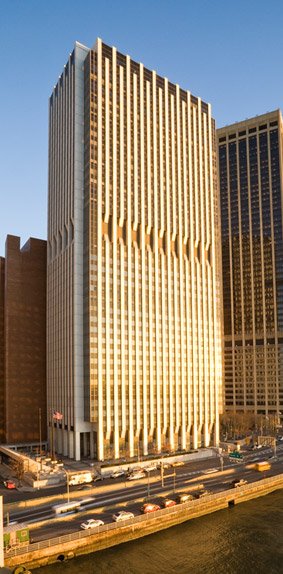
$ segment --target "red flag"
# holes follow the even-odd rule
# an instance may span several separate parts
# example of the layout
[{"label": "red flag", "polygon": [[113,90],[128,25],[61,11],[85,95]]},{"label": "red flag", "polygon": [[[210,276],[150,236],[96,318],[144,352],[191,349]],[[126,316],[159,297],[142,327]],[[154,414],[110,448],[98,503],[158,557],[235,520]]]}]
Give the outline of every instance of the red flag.
[{"label": "red flag", "polygon": [[57,411],[53,411],[53,419],[54,419],[58,421],[62,420],[63,418],[63,414]]}]

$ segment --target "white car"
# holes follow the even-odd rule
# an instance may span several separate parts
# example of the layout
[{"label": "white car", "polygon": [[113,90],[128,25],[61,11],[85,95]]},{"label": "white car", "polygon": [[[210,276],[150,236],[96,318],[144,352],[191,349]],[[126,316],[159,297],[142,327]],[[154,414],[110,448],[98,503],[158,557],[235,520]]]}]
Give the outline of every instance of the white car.
[{"label": "white car", "polygon": [[122,470],[117,470],[113,472],[110,476],[110,478],[117,478],[121,477],[125,475],[125,472]]},{"label": "white car", "polygon": [[144,471],[147,472],[155,471],[157,470],[157,466],[154,464],[151,465],[146,467],[144,467]]},{"label": "white car", "polygon": [[134,480],[141,479],[145,477],[145,473],[143,472],[136,472],[131,474],[130,474],[128,478],[128,480]]},{"label": "white car", "polygon": [[86,521],[87,522],[81,524],[80,527],[85,530],[90,529],[96,528],[104,525],[104,522],[102,520],[98,519],[90,519]]},{"label": "white car", "polygon": [[126,511],[119,511],[118,513],[113,515],[112,517],[114,521],[118,522],[128,520],[134,518],[134,514],[132,512]]},{"label": "white car", "polygon": [[210,474],[218,472],[218,469],[214,468],[210,468],[212,469],[206,469],[208,470],[204,471],[204,474]]}]

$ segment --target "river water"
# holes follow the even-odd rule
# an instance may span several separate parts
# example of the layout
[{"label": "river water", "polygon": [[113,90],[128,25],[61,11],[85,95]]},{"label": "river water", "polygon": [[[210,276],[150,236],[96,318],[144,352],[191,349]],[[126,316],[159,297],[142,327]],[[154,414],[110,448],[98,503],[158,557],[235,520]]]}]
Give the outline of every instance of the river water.
[{"label": "river water", "polygon": [[66,562],[53,564],[33,571],[38,574],[232,574],[283,574],[283,489],[261,498],[193,520],[135,541]]}]

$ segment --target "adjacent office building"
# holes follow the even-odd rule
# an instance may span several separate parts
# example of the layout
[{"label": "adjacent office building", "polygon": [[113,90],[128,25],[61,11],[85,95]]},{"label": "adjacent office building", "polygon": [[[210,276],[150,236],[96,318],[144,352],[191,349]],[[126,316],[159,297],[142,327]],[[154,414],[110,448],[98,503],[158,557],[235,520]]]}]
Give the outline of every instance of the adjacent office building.
[{"label": "adjacent office building", "polygon": [[273,416],[278,421],[283,412],[283,234],[282,226],[283,156],[283,126],[280,110],[272,112],[217,130],[219,150],[219,170],[221,201],[224,315],[225,373],[225,407],[227,411],[251,413],[258,415]]},{"label": "adjacent office building", "polygon": [[0,257],[0,442],[6,444],[25,447],[46,442],[47,437],[46,404],[46,241],[32,238],[21,248],[19,237],[7,235],[5,257]]},{"label": "adjacent office building", "polygon": [[57,411],[62,419],[54,421],[57,451],[79,460],[84,455],[100,460],[170,450],[195,448],[218,443],[218,417],[222,382],[220,261],[216,247],[220,243],[216,166],[215,128],[209,104],[98,40],[92,50],[77,43],[50,98],[48,244],[47,284],[48,412]]}]

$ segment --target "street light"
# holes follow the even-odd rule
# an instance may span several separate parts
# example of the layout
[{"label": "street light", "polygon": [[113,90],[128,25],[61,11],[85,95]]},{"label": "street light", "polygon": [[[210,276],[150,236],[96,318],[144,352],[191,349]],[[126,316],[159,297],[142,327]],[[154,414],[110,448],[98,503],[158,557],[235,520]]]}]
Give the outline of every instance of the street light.
[{"label": "street light", "polygon": [[69,475],[68,471],[64,468],[62,466],[62,470],[65,472],[66,476],[67,490],[67,502],[71,501],[70,500],[69,482]]},{"label": "street light", "polygon": [[147,490],[147,497],[149,500],[150,494],[150,473],[148,470],[147,474],[148,474]]},{"label": "street light", "polygon": [[161,485],[163,489],[164,486],[164,473],[163,460],[161,460],[160,470],[161,480]]}]

